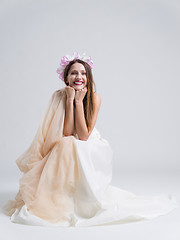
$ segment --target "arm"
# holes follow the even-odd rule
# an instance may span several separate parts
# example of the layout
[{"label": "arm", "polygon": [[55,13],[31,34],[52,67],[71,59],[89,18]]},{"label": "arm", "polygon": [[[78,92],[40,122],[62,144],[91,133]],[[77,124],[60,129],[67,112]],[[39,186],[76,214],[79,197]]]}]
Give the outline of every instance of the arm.
[{"label": "arm", "polygon": [[73,135],[74,131],[74,106],[73,101],[75,101],[71,98],[66,98],[65,116],[64,123],[63,134],[64,136],[68,136]]},{"label": "arm", "polygon": [[101,96],[96,93],[94,93],[94,97],[95,109],[93,114],[92,119],[90,126],[89,131],[88,130],[85,119],[84,112],[83,104],[83,100],[76,100],[75,98],[75,121],[76,131],[80,140],[86,141],[90,135],[95,125],[97,118],[101,103]]}]

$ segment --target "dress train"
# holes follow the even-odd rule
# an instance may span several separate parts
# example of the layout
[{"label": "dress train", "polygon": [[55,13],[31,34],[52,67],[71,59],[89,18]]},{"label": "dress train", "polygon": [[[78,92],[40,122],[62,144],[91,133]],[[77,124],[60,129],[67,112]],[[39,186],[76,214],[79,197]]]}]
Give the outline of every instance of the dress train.
[{"label": "dress train", "polygon": [[66,97],[64,89],[60,89],[53,94],[44,115],[35,137],[31,145],[26,152],[19,157],[16,162],[19,168],[24,174],[19,182],[20,187],[15,199],[8,201],[4,208],[8,213],[12,222],[31,225],[61,227],[82,227],[125,223],[143,220],[149,220],[168,213],[179,206],[174,196],[169,195],[149,196],[138,196],[133,193],[124,190],[111,185],[112,175],[112,164],[113,152],[107,140],[103,139],[95,126],[87,141],[80,141],[76,133],[72,136],[66,137],[62,134],[65,110],[65,105]]}]

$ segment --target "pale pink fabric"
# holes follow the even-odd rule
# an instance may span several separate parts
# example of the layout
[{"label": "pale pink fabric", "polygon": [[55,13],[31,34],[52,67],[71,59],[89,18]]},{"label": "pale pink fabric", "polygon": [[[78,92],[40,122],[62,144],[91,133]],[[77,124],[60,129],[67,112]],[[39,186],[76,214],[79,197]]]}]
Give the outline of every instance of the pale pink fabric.
[{"label": "pale pink fabric", "polygon": [[78,164],[78,159],[74,136],[63,137],[63,129],[66,95],[64,89],[61,89],[54,92],[49,103],[35,137],[30,147],[16,161],[19,168],[24,174],[20,180],[20,184],[19,191],[15,198],[15,201],[10,200],[5,207],[5,208],[11,216],[17,208],[20,209],[25,204],[29,212],[43,219],[53,223],[60,221],[66,221],[67,216],[73,212],[73,199],[72,197],[74,193],[79,175]]},{"label": "pale pink fabric", "polygon": [[178,207],[175,197],[170,195],[148,196],[137,196],[133,193],[118,188],[110,184],[112,177],[112,160],[113,152],[107,140],[103,139],[95,127],[87,141],[80,141],[75,131],[73,136],[63,137],[63,128],[65,112],[66,94],[64,88],[54,92],[47,107],[35,137],[31,145],[24,154],[19,157],[16,162],[19,168],[24,174],[20,180],[19,192],[16,196],[14,201],[9,201],[5,207],[11,217],[12,222],[35,225],[72,226],[86,226],[123,223],[154,218],[167,213]]}]

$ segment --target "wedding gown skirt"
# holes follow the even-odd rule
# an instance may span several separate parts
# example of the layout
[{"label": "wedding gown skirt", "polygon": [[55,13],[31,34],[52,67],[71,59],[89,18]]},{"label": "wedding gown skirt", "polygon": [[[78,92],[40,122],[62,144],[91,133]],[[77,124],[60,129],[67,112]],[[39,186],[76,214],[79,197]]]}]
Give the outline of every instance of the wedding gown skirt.
[{"label": "wedding gown skirt", "polygon": [[[35,208],[31,208],[31,213],[24,204],[20,210],[17,209],[11,217],[11,221],[17,223],[37,225],[48,226],[90,226],[131,222],[141,220],[148,220],[166,214],[178,206],[174,196],[137,196],[130,192],[118,188],[110,184],[112,177],[112,150],[108,143],[105,139],[101,138],[99,133],[95,127],[88,141],[81,141],[73,137],[66,137],[62,139],[63,143],[62,152],[58,150],[58,144],[51,152],[52,155],[59,151],[59,155],[54,158],[54,162],[46,162],[46,166],[42,161],[41,163],[45,168],[49,168],[50,176],[43,176],[43,171],[41,174],[41,180],[49,190],[49,195],[52,194],[53,200],[46,194],[41,193],[41,197],[37,201],[40,202],[35,204]],[[53,195],[52,191],[57,188],[62,188],[62,195]],[[55,205],[58,201],[62,204],[62,208],[48,207],[52,205],[52,200]],[[55,170],[60,171],[57,179],[51,179]],[[65,156],[68,151],[72,152],[71,158]],[[74,158],[73,151],[77,151],[78,159]],[[48,215],[51,211],[52,217]],[[75,146],[71,143],[75,141]],[[53,185],[56,180],[56,186]],[[39,167],[37,165],[37,172]]]},{"label": "wedding gown skirt", "polygon": [[[179,206],[173,196],[169,195],[149,196],[139,196],[111,185],[112,175],[112,166],[113,152],[107,140],[103,139],[98,131],[95,127],[87,141],[83,141],[79,140],[77,135],[73,136],[63,137],[54,142],[46,153],[42,151],[42,148],[38,149],[33,149],[43,145],[37,143],[37,139],[29,150],[23,155],[19,161],[19,165],[24,174],[20,180],[20,189],[14,201],[10,200],[5,207],[9,212],[11,221],[17,223],[44,226],[66,227],[75,226],[83,227],[100,225],[124,223],[142,220],[148,220],[168,213]],[[40,135],[45,126],[41,124],[38,139],[38,143],[42,143]],[[58,112],[58,108],[62,108],[58,104],[53,113]],[[42,134],[48,138],[48,132]],[[50,124],[50,122],[44,121],[43,124]],[[32,155],[34,160],[30,162]],[[26,161],[24,160],[26,155]]]}]

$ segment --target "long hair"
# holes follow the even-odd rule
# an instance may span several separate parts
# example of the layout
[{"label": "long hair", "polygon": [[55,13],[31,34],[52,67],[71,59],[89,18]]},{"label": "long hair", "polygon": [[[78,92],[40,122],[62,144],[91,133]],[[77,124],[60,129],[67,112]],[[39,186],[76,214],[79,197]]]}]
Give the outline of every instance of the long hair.
[{"label": "long hair", "polygon": [[70,61],[68,65],[66,67],[64,71],[64,81],[66,85],[68,85],[67,80],[68,74],[70,69],[73,64],[77,62],[83,64],[85,68],[87,75],[86,74],[87,79],[87,83],[86,88],[87,86],[87,91],[85,96],[83,100],[83,105],[84,109],[85,119],[88,130],[89,130],[93,113],[94,111],[94,104],[93,89],[93,85],[96,93],[96,88],[91,69],[89,65],[89,64],[82,60],[78,59],[73,59],[75,60]]}]

